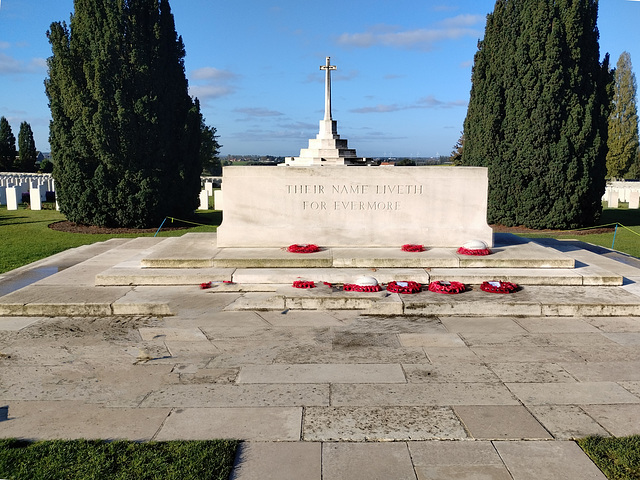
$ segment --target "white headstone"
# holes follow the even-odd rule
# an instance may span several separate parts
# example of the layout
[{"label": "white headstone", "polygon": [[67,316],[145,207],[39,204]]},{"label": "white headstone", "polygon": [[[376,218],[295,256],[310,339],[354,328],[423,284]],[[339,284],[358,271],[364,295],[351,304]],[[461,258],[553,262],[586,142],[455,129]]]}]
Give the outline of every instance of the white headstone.
[{"label": "white headstone", "polygon": [[206,191],[209,197],[213,196],[213,184],[210,182],[205,182],[204,185]]},{"label": "white headstone", "polygon": [[636,209],[640,208],[640,191],[636,190],[634,190],[630,192],[629,207],[629,209]]},{"label": "white headstone", "polygon": [[208,204],[209,195],[208,195],[206,190],[202,190],[199,196],[200,204],[198,209],[201,210],[207,210],[209,209]]},{"label": "white headstone", "polygon": [[18,208],[18,191],[16,187],[7,187],[6,189],[7,205],[7,210],[17,210]]},{"label": "white headstone", "polygon": [[608,202],[608,207],[611,208],[618,208],[618,192],[614,190],[611,190]]},{"label": "white headstone", "polygon": [[41,210],[42,208],[42,204],[40,194],[41,191],[39,187],[37,188],[31,188],[30,191],[30,209],[33,210]]},{"label": "white headstone", "polygon": [[223,210],[223,198],[222,191],[220,190],[215,190],[214,193],[214,209],[217,210]]}]

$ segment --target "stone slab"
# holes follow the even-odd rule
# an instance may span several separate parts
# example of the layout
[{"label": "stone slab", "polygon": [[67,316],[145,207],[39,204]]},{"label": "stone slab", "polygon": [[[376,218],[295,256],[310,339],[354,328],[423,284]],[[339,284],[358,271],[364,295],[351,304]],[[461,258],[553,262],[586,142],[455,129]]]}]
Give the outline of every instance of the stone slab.
[{"label": "stone slab", "polygon": [[[225,167],[223,190],[225,213],[222,225],[217,230],[219,246],[267,246],[280,247],[292,244],[309,243],[326,246],[400,246],[405,243],[457,247],[472,239],[480,239],[491,245],[493,241],[491,228],[486,224],[487,192],[487,169],[482,167],[401,167],[390,169],[369,168],[349,169],[348,176],[343,166],[291,167],[274,169],[269,167]],[[470,204],[474,205],[473,209],[465,208]]]},{"label": "stone slab", "polygon": [[0,317],[0,331],[19,331],[31,325],[36,323],[44,318],[32,317]]},{"label": "stone slab", "polygon": [[423,364],[403,364],[403,368],[406,376],[409,383],[427,383],[431,384],[440,383],[462,383],[466,382],[475,383],[498,383],[500,380],[487,366],[479,364],[459,362],[452,362],[443,365]]},{"label": "stone slab", "polygon": [[8,405],[8,420],[3,422],[0,431],[0,438],[20,438],[36,440],[55,439],[124,439],[140,441],[151,440],[171,411],[166,408],[111,408],[98,405],[87,405],[80,401],[10,401]]},{"label": "stone slab", "polygon": [[623,437],[635,435],[640,435],[640,424],[638,420],[640,417],[640,405],[585,405],[581,408],[615,437]]},{"label": "stone slab", "polygon": [[229,480],[321,480],[322,450],[322,443],[300,442],[243,442],[238,449],[236,464]]},{"label": "stone slab", "polygon": [[[514,283],[518,285],[548,285],[581,286],[583,283],[583,277],[577,270],[571,269],[548,268],[544,269],[524,268],[493,268],[483,267],[481,268],[434,268],[429,271],[431,281],[455,281],[475,285],[479,285],[486,281],[504,281]],[[623,277],[619,277],[621,283]],[[593,284],[598,284],[595,280]]]},{"label": "stone slab", "polygon": [[326,312],[290,311],[285,313],[277,312],[260,312],[260,317],[271,326],[278,327],[286,327],[290,328],[305,327],[317,328],[345,326],[345,322]]},{"label": "stone slab", "polygon": [[369,480],[378,479],[411,480],[416,479],[409,452],[406,444],[402,442],[390,443],[324,443],[322,447],[323,456],[322,475],[322,480]]},{"label": "stone slab", "polygon": [[503,406],[486,405],[482,406],[472,405],[468,406],[455,406],[454,410],[473,438],[491,440],[517,440],[522,439],[533,440],[549,439],[553,438],[528,411],[525,407],[517,405]]},{"label": "stone slab", "polygon": [[505,383],[575,383],[576,379],[563,366],[556,363],[530,362],[529,363],[525,362],[491,363],[487,366]]},{"label": "stone slab", "polygon": [[545,247],[531,242],[512,245],[503,245],[492,248],[490,255],[483,256],[457,255],[459,258],[459,266],[462,268],[476,268],[480,267],[487,268],[552,268],[573,269],[575,265],[574,259],[554,249]]},{"label": "stone slab", "polygon": [[331,405],[340,406],[383,406],[456,405],[515,405],[520,403],[503,385],[486,383],[439,383],[436,388],[428,388],[423,384],[389,385],[374,385],[340,384],[332,386]]},{"label": "stone slab", "polygon": [[141,260],[141,266],[151,268],[173,268],[177,267],[188,268],[205,268],[214,266],[212,260],[216,252],[216,237],[208,234],[196,234],[192,235],[185,235],[181,237],[173,237],[167,238],[156,248]]},{"label": "stone slab", "polygon": [[447,267],[451,268],[459,266],[459,259],[452,249],[440,248],[429,248],[422,252],[403,252],[399,245],[393,248],[333,248],[333,267],[338,268],[412,268],[422,267],[426,268],[439,267]]},{"label": "stone slab", "polygon": [[640,381],[640,361],[628,360],[630,361],[602,362],[590,362],[566,363],[562,365],[564,369],[581,382],[593,382],[612,381],[616,382],[627,381]]},{"label": "stone slab", "polygon": [[299,441],[302,416],[302,408],[285,408],[271,407],[269,408],[190,408],[173,410],[154,439],[159,441],[180,440],[206,440],[214,438],[259,441]]},{"label": "stone slab", "polygon": [[529,409],[538,420],[553,436],[556,440],[572,440],[592,436],[607,437],[611,435],[598,423],[581,408],[574,405],[551,405],[549,406],[530,406]]},{"label": "stone slab", "polygon": [[94,276],[94,282],[96,286],[108,286],[129,285],[133,286],[142,285],[197,285],[208,282],[220,282],[231,281],[235,270],[234,268],[196,268],[192,269],[184,268],[162,268],[161,270],[149,268],[128,268],[116,266],[105,270],[104,269]]},{"label": "stone slab", "polygon": [[177,328],[155,327],[146,327],[144,328],[139,328],[138,330],[143,340],[147,341],[159,339],[166,342],[208,342],[208,339],[202,331],[198,328]]},{"label": "stone slab", "polygon": [[526,405],[577,405],[600,404],[640,404],[640,398],[633,395],[619,385],[613,382],[583,382],[581,383],[506,383],[508,389]]},{"label": "stone slab", "polygon": [[400,341],[403,346],[408,347],[420,346],[427,347],[464,347],[465,345],[464,341],[456,334],[450,333],[403,333],[398,335]]},{"label": "stone slab", "polygon": [[378,384],[397,383],[407,383],[401,365],[369,364],[365,365],[343,364],[337,364],[327,365],[321,364],[311,365],[306,365],[250,365],[242,368],[237,380],[238,384],[254,384],[258,383],[279,384],[294,384],[299,383],[306,384],[311,383],[315,384],[328,383],[334,384],[339,383],[374,383]]},{"label": "stone slab", "polygon": [[502,441],[493,443],[495,447],[514,478],[520,480],[547,480],[570,479],[593,480],[606,480],[605,476],[579,447],[576,443],[563,441],[547,442],[513,442]]},{"label": "stone slab", "polygon": [[377,268],[373,271],[369,269],[355,268],[288,268],[268,269],[248,268],[246,269],[236,269],[233,275],[233,280],[239,284],[291,284],[295,281],[301,279],[318,283],[326,282],[336,284],[354,283],[361,276],[372,276],[377,279],[379,283],[388,283],[392,281],[412,280],[421,283],[429,283],[430,275],[422,268]]},{"label": "stone slab", "polygon": [[467,434],[456,416],[449,407],[306,407],[303,424],[303,440],[308,441],[398,441],[402,440],[467,439]]},{"label": "stone slab", "polygon": [[169,385],[164,388],[151,392],[143,402],[141,406],[150,407],[167,407],[186,408],[209,407],[285,407],[309,405],[324,406],[329,404],[329,385],[325,384],[248,384],[243,385]]},{"label": "stone slab", "polygon": [[[333,263],[332,251],[326,248],[314,253],[291,253],[285,249],[292,243],[286,243],[277,248],[266,248],[263,246],[257,246],[254,248],[223,248],[218,250],[213,260],[213,266],[220,268],[315,268],[331,267]],[[264,234],[259,238],[267,244]]]}]

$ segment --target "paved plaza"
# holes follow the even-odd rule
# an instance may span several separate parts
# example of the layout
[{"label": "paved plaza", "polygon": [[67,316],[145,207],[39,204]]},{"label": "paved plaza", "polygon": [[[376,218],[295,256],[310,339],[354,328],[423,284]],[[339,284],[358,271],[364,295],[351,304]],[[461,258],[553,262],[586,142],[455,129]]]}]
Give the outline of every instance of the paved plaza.
[{"label": "paved plaza", "polygon": [[[618,254],[577,248],[575,241],[563,254],[624,277],[623,286],[561,287],[604,298],[622,298],[623,315],[593,315],[563,315],[560,308],[552,315],[510,315],[496,298],[493,314],[478,316],[455,314],[428,314],[428,302],[419,310],[395,315],[367,303],[365,311],[345,302],[346,309],[295,309],[273,302],[274,292],[249,292],[222,286],[202,291],[197,284],[153,287],[94,286],[96,274],[125,263],[161,239],[120,239],[69,251],[0,276],[0,355],[0,407],[7,406],[7,419],[0,418],[0,436],[35,439],[86,438],[149,440],[235,438],[243,440],[232,479],[264,479],[413,479],[605,479],[572,439],[589,435],[618,436],[640,434],[640,321],[640,308],[628,299],[637,295],[638,261]],[[542,292],[556,287],[524,287],[521,293]],[[113,309],[118,302],[135,310]],[[15,311],[19,303],[34,309]]]}]

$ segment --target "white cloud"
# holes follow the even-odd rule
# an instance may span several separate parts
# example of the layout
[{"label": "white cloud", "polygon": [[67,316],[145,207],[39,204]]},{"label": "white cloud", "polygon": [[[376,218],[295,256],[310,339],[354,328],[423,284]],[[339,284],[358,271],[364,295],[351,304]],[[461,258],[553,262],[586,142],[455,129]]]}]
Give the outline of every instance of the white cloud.
[{"label": "white cloud", "polygon": [[229,95],[235,93],[235,88],[231,86],[219,85],[195,85],[189,87],[189,91],[190,95],[196,97],[201,100],[205,100],[217,98]]},{"label": "white cloud", "polygon": [[344,33],[337,38],[337,43],[345,47],[367,48],[378,45],[394,48],[409,49],[432,50],[436,44],[442,41],[470,37],[479,38],[482,34],[481,28],[471,28],[484,22],[484,17],[480,15],[460,15],[442,21],[434,28],[403,30],[395,26],[378,25],[371,28],[365,33]]},{"label": "white cloud", "polygon": [[405,110],[416,109],[436,109],[462,107],[466,106],[467,102],[463,100],[449,101],[442,101],[431,95],[430,96],[424,97],[411,104],[402,105],[396,104],[379,104],[375,106],[356,108],[349,111],[353,113],[388,113]]},{"label": "white cloud", "polygon": [[46,68],[46,60],[42,58],[35,58],[28,62],[23,61],[3,53],[0,53],[0,74],[21,74],[42,73]]},{"label": "white cloud", "polygon": [[190,77],[195,80],[194,84],[189,86],[189,94],[205,102],[209,100],[230,95],[236,92],[237,88],[235,83],[240,76],[228,70],[223,70],[212,67],[205,67],[191,71]]},{"label": "white cloud", "polygon": [[5,41],[0,41],[0,49],[8,49],[10,47],[10,43]]},{"label": "white cloud", "polygon": [[240,108],[234,109],[235,112],[242,113],[248,116],[253,117],[268,117],[279,116],[283,115],[283,113],[276,111],[258,107],[248,107],[246,108]]},{"label": "white cloud", "polygon": [[198,80],[227,80],[234,79],[238,77],[238,75],[232,72],[227,70],[223,70],[212,67],[204,67],[199,69],[193,70],[191,73],[191,77]]}]

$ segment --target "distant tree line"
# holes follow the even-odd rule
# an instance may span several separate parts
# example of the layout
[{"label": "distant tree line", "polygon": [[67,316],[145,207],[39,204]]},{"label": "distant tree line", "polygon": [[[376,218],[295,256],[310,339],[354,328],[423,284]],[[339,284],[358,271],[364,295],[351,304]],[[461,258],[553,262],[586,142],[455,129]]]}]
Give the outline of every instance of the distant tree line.
[{"label": "distant tree line", "polygon": [[11,127],[6,117],[2,116],[0,119],[0,171],[11,172],[21,172],[30,173],[38,171],[38,166],[36,163],[38,158],[38,154],[30,124],[25,121],[21,122],[18,138],[18,149],[16,149],[16,140]]}]

